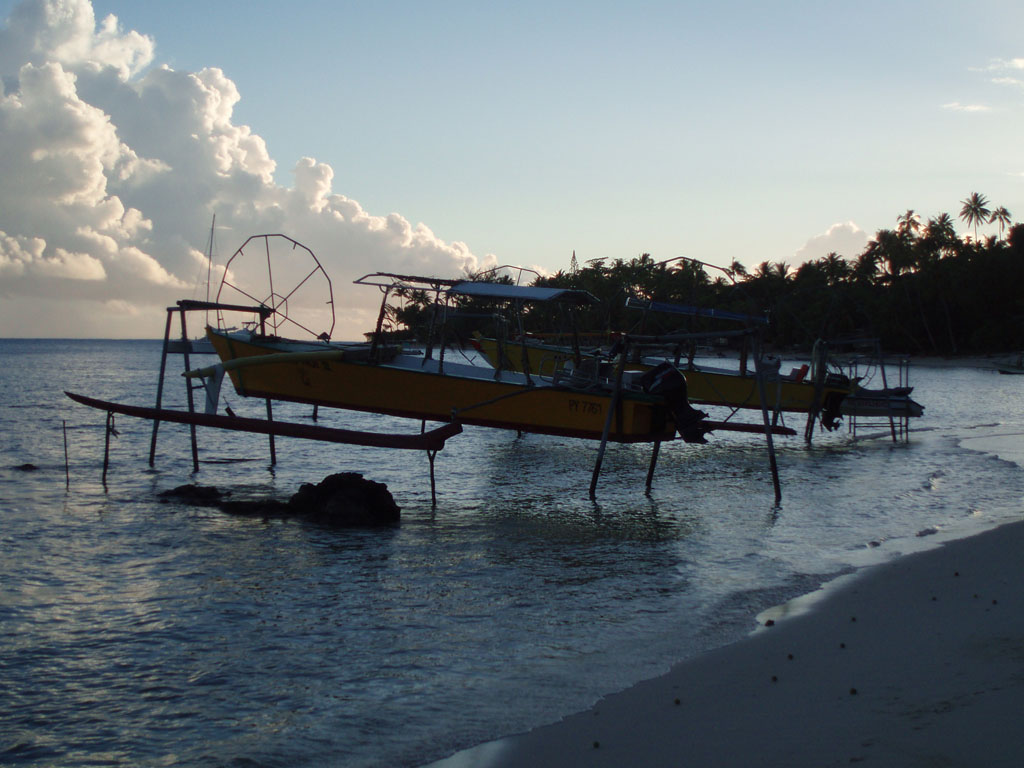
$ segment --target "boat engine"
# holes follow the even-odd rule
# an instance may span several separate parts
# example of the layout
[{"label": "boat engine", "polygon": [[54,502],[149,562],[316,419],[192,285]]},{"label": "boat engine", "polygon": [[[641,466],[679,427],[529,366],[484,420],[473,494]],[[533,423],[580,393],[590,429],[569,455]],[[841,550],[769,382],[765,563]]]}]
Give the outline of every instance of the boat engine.
[{"label": "boat engine", "polygon": [[663,397],[674,419],[677,431],[686,443],[706,443],[705,434],[710,431],[702,421],[707,417],[707,413],[695,409],[689,404],[685,377],[675,366],[665,362],[646,372],[638,381],[646,393]]}]

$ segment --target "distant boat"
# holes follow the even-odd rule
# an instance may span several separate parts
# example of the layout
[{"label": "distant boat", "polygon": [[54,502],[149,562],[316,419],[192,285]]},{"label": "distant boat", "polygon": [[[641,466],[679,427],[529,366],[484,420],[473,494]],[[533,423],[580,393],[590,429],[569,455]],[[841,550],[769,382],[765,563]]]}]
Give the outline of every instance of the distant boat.
[{"label": "distant boat", "polygon": [[186,340],[176,339],[169,339],[167,343],[167,352],[181,354],[185,353],[192,354],[201,354],[212,355],[217,353],[209,339],[204,337]]},{"label": "distant boat", "polygon": [[1009,375],[1024,375],[1024,352],[1018,355],[1017,360],[1013,363],[998,367],[997,369],[1000,374]]},{"label": "distant boat", "polygon": [[883,389],[866,389],[855,385],[851,394],[844,399],[841,408],[843,414],[849,416],[905,418],[910,417],[916,418],[923,416],[924,406],[909,397],[914,387],[899,387]]}]

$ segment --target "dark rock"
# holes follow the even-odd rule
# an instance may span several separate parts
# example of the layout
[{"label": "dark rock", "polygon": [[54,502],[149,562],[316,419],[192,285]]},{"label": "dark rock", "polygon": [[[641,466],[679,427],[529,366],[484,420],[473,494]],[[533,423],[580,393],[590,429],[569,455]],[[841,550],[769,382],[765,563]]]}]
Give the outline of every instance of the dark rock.
[{"label": "dark rock", "polygon": [[349,527],[385,527],[398,525],[400,518],[400,509],[385,484],[367,480],[358,472],[332,474],[316,485],[303,484],[287,505],[292,514],[308,518],[319,522]]},{"label": "dark rock", "polygon": [[13,467],[15,470],[24,471],[36,471],[39,469],[36,465],[29,463],[24,464]]},{"label": "dark rock", "polygon": [[385,484],[364,479],[360,473],[340,473],[329,476],[316,485],[304,483],[288,502],[271,499],[239,500],[225,500],[226,494],[215,487],[184,485],[158,494],[164,500],[175,500],[199,506],[215,506],[228,514],[258,517],[297,517],[325,524],[346,527],[392,527],[400,523],[400,509]]},{"label": "dark rock", "polygon": [[215,506],[220,504],[225,494],[215,487],[211,486],[187,485],[182,485],[175,488],[158,493],[158,497],[164,500],[176,500],[200,506]]}]

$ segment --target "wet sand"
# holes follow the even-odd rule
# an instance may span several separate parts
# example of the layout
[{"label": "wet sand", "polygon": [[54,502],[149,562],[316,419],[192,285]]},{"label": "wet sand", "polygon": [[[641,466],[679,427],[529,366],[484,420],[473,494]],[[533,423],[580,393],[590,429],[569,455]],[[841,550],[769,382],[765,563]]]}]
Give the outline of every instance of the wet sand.
[{"label": "wet sand", "polygon": [[1015,766],[1024,765],[1024,732],[1019,723],[1024,701],[1024,525],[1019,522],[866,569],[830,588],[811,611],[778,621],[743,640],[678,665],[667,674],[602,699],[594,708],[525,734],[482,745],[435,764],[444,768],[518,766]]}]

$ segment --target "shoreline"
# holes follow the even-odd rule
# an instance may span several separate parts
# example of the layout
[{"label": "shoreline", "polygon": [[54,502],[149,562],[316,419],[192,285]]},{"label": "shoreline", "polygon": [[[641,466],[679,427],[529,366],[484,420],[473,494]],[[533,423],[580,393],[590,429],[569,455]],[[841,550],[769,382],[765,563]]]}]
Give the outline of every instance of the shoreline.
[{"label": "shoreline", "polygon": [[806,611],[799,611],[734,643],[677,664],[666,674],[605,697],[589,710],[528,732],[474,747],[432,764],[432,768],[531,766],[661,766],[840,765],[903,766],[912,764],[1014,766],[1024,763],[1024,737],[1016,723],[1024,701],[1024,582],[1019,561],[1024,549],[1024,521],[1017,521],[859,570],[854,578],[843,577]]}]

